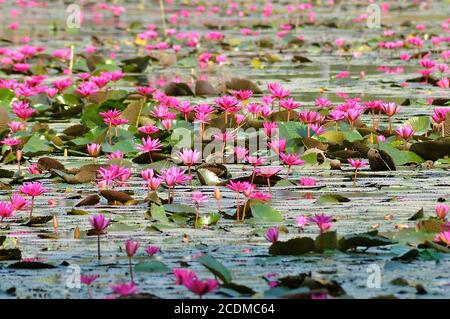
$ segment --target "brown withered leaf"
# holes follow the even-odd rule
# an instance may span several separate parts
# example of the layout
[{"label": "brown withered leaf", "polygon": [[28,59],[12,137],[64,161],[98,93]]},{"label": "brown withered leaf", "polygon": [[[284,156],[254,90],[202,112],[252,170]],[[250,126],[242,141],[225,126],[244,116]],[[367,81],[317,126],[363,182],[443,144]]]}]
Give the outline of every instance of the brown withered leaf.
[{"label": "brown withered leaf", "polygon": [[226,88],[229,90],[251,90],[256,94],[261,94],[262,92],[260,88],[253,82],[250,80],[243,78],[239,78],[235,77],[233,78],[232,78],[228,81],[226,81]]},{"label": "brown withered leaf", "polygon": [[52,265],[40,262],[33,261],[29,261],[25,262],[24,261],[20,261],[12,264],[8,266],[8,268],[15,269],[50,269],[57,268],[53,265]]},{"label": "brown withered leaf", "polygon": [[37,164],[38,168],[43,171],[49,171],[55,169],[61,171],[66,172],[66,168],[65,167],[62,163],[57,160],[53,158],[47,157],[42,157],[38,160]]},{"label": "brown withered leaf", "polygon": [[145,100],[146,99],[142,98],[138,100],[129,101],[129,102],[126,108],[122,113],[121,117],[127,119],[131,125],[138,125],[137,121],[142,108],[143,108]]},{"label": "brown withered leaf", "polygon": [[193,96],[194,94],[190,87],[185,83],[181,82],[177,83],[175,82],[171,82],[164,87],[164,91],[166,95],[171,96]]},{"label": "brown withered leaf", "polygon": [[450,112],[448,112],[447,111],[446,116],[444,123],[444,137],[450,137]]},{"label": "brown withered leaf", "polygon": [[392,158],[389,154],[382,150],[372,148],[368,151],[367,155],[369,160],[369,164],[372,171],[395,171],[396,167]]},{"label": "brown withered leaf", "polygon": [[108,202],[112,202],[116,201],[121,203],[125,203],[134,199],[131,196],[124,192],[112,190],[101,190],[99,194],[108,200]]},{"label": "brown withered leaf", "polygon": [[0,108],[0,132],[1,132],[8,128],[7,124],[9,121],[8,113],[7,112],[4,108]]},{"label": "brown withered leaf", "polygon": [[48,222],[53,219],[53,216],[33,216],[27,220],[23,225],[24,226],[29,226],[46,224]]},{"label": "brown withered leaf", "polygon": [[449,136],[444,138],[441,138],[437,140],[432,140],[415,143],[410,146],[410,151],[415,153],[421,157],[426,160],[430,160],[435,161],[446,156],[450,156],[450,140]]},{"label": "brown withered leaf", "polygon": [[100,196],[96,195],[98,194],[94,194],[88,196],[75,205],[75,207],[86,206],[91,206],[95,205],[100,202]]},{"label": "brown withered leaf", "polygon": [[68,136],[75,137],[83,136],[85,134],[90,130],[88,127],[82,124],[77,124],[69,127],[62,131],[62,133]]},{"label": "brown withered leaf", "polygon": [[316,148],[322,151],[327,151],[328,147],[328,145],[317,140],[312,138],[304,137],[302,140],[303,145],[308,149],[312,148]]},{"label": "brown withered leaf", "polygon": [[195,86],[195,95],[201,95],[205,96],[212,95],[217,95],[217,91],[216,90],[208,81],[202,80],[197,80]]}]

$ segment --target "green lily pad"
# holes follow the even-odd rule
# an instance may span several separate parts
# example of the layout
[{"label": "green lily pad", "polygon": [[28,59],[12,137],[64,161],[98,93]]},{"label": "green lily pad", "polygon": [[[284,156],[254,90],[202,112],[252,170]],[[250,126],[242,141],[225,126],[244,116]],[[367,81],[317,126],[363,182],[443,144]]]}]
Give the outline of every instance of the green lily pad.
[{"label": "green lily pad", "polygon": [[205,254],[195,259],[199,262],[204,266],[216,276],[222,280],[225,284],[227,284],[231,283],[232,279],[232,275],[230,271],[222,264],[220,262],[210,255]]},{"label": "green lily pad", "polygon": [[274,255],[292,255],[296,256],[306,254],[314,249],[314,240],[308,237],[297,237],[284,242],[278,241],[272,244],[269,249],[269,254]]},{"label": "green lily pad", "polygon": [[255,222],[279,222],[283,221],[283,217],[281,213],[277,210],[266,204],[260,202],[254,201],[250,201],[250,208],[252,212],[253,218]]},{"label": "green lily pad", "polygon": [[155,273],[168,272],[171,270],[170,269],[167,265],[162,262],[158,261],[148,261],[150,262],[145,262],[139,263],[134,266],[134,270],[137,272],[146,272]]}]

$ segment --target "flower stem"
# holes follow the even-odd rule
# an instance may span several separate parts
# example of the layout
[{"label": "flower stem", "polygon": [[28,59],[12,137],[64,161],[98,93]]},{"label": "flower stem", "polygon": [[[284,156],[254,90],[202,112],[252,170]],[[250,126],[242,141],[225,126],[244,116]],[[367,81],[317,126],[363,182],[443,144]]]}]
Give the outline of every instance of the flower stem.
[{"label": "flower stem", "polygon": [[130,278],[132,283],[134,283],[134,281],[133,270],[131,257],[129,257],[129,262]]},{"label": "flower stem", "polygon": [[97,248],[98,256],[98,260],[99,262],[101,258],[100,245],[100,234],[98,234],[97,239]]},{"label": "flower stem", "polygon": [[30,220],[32,217],[34,205],[34,198],[36,197],[32,196],[32,200],[30,212],[29,216]]}]

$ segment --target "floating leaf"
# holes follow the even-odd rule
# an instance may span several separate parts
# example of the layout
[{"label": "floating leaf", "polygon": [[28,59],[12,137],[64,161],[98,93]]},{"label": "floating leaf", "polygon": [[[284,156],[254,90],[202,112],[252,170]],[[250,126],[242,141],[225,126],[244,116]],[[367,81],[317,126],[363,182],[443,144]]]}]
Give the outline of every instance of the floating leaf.
[{"label": "floating leaf", "polygon": [[215,173],[207,169],[203,168],[198,168],[196,172],[197,172],[198,180],[200,181],[201,185],[214,186],[218,185],[222,182],[221,181]]},{"label": "floating leaf", "polygon": [[317,204],[336,203],[350,202],[350,199],[339,194],[325,194],[327,195],[322,195],[313,203]]},{"label": "floating leaf", "polygon": [[26,262],[20,261],[22,262],[17,262],[12,264],[8,266],[8,268],[17,269],[50,269],[57,268],[53,265],[52,265],[40,262]]},{"label": "floating leaf", "polygon": [[338,243],[337,235],[336,231],[327,231],[329,232],[324,232],[324,233],[317,236],[314,242],[314,251],[317,252],[321,253],[325,250],[332,250],[337,249]]},{"label": "floating leaf", "polygon": [[408,219],[408,221],[412,221],[423,218],[424,216],[424,212],[422,207],[419,211],[418,211],[412,216]]},{"label": "floating leaf", "polygon": [[116,201],[121,203],[125,203],[134,199],[131,196],[124,192],[112,190],[100,190],[100,195],[107,199],[109,201],[107,202],[112,202]]},{"label": "floating leaf", "polygon": [[415,153],[411,151],[402,151],[397,149],[393,147],[387,143],[379,143],[379,148],[389,154],[392,158],[396,166],[397,165],[404,165],[410,163],[417,163],[419,164],[424,162],[424,159],[419,156]]},{"label": "floating leaf", "polygon": [[222,264],[220,262],[210,255],[205,254],[195,259],[199,262],[204,266],[216,276],[220,278],[225,284],[227,284],[231,283],[232,279],[232,275],[230,271]]},{"label": "floating leaf", "polygon": [[283,217],[281,213],[277,210],[266,204],[256,201],[251,200],[250,203],[250,208],[255,222],[279,222],[283,221]]},{"label": "floating leaf", "polygon": [[182,213],[195,214],[195,208],[191,206],[183,204],[166,204],[165,206],[164,204],[165,211],[173,213]]},{"label": "floating leaf", "polygon": [[155,220],[162,222],[169,222],[169,220],[167,216],[165,211],[164,206],[157,205],[154,203],[152,203],[150,211],[151,215],[151,217]]},{"label": "floating leaf", "polygon": [[44,136],[35,134],[30,138],[24,146],[23,150],[24,154],[29,154],[46,153],[52,151],[53,148],[51,147],[49,143]]},{"label": "floating leaf", "polygon": [[150,262],[145,262],[139,263],[134,266],[134,270],[137,272],[142,272],[157,273],[168,272],[171,270],[170,269],[167,265],[162,262],[158,261],[148,261]]},{"label": "floating leaf", "polygon": [[304,237],[300,238],[293,238],[289,240],[284,242],[278,241],[272,244],[269,249],[269,253],[272,255],[301,255],[309,252],[314,249],[314,240],[308,237]]},{"label": "floating leaf", "polygon": [[338,245],[339,250],[345,251],[349,249],[355,249],[358,247],[367,247],[365,248],[371,247],[389,245],[395,244],[396,242],[388,238],[378,235],[378,231],[376,230],[370,232],[357,234],[353,234],[347,235],[343,237],[339,240]]}]

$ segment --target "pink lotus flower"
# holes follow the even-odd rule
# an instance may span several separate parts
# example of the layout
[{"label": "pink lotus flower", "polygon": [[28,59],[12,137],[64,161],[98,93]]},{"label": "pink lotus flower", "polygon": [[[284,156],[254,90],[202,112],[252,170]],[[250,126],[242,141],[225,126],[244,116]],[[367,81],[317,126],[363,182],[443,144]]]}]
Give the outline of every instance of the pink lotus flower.
[{"label": "pink lotus flower", "polygon": [[193,192],[192,194],[191,201],[194,205],[195,206],[196,216],[194,224],[196,226],[198,222],[200,211],[200,204],[204,203],[208,201],[208,197],[200,192]]},{"label": "pink lotus flower", "polygon": [[80,83],[78,87],[75,91],[75,92],[79,94],[83,97],[85,98],[89,96],[98,92],[98,89],[96,84],[92,82],[82,82],[84,83]]},{"label": "pink lotus flower", "polygon": [[315,105],[319,108],[327,108],[331,106],[331,101],[326,98],[317,98],[315,101]]},{"label": "pink lotus flower", "polygon": [[94,158],[99,156],[101,148],[101,145],[99,144],[91,143],[93,144],[88,144],[87,147],[88,154],[92,157],[94,157]]},{"label": "pink lotus flower", "polygon": [[389,121],[389,131],[392,131],[392,118],[395,114],[399,112],[401,108],[400,106],[392,102],[393,103],[383,103],[381,106],[382,111],[387,115],[388,115]]},{"label": "pink lotus flower", "polygon": [[435,210],[439,219],[444,220],[446,218],[450,208],[448,205],[444,204],[437,204],[435,208]]},{"label": "pink lotus flower", "polygon": [[278,126],[276,122],[265,122],[263,123],[264,131],[267,137],[271,138],[271,137],[276,135],[277,134]]},{"label": "pink lotus flower", "polygon": [[139,132],[141,132],[145,134],[150,135],[155,133],[159,131],[158,127],[157,127],[154,125],[147,125],[138,128]]},{"label": "pink lotus flower", "polygon": [[351,158],[348,159],[349,164],[355,168],[356,170],[362,168],[366,167],[367,165],[367,163],[363,161],[357,159],[355,160]]},{"label": "pink lotus flower", "polygon": [[203,295],[211,292],[217,289],[219,285],[218,281],[213,279],[201,280],[195,277],[186,277],[183,283],[185,286],[187,288],[192,292],[197,295],[201,298]]},{"label": "pink lotus flower", "polygon": [[162,145],[159,139],[158,138],[154,139],[150,137],[146,138],[142,138],[142,145],[140,144],[136,145],[136,149],[139,151],[143,152],[147,152],[149,153],[150,161],[153,162],[152,156],[152,152],[161,150]]},{"label": "pink lotus flower", "polygon": [[315,186],[316,184],[316,180],[313,178],[304,177],[300,179],[300,185],[303,186]]},{"label": "pink lotus flower", "polygon": [[141,175],[143,179],[147,181],[154,177],[155,175],[155,174],[154,170],[150,168],[151,169],[146,169],[141,171]]},{"label": "pink lotus flower", "polygon": [[[261,192],[253,191],[251,193],[246,196],[250,199],[252,199],[262,201],[269,201],[272,199],[272,195],[270,194],[265,194]],[[245,212],[244,214],[241,220],[245,220]]]},{"label": "pink lotus flower", "polygon": [[215,103],[222,109],[227,113],[233,113],[237,112],[240,108],[239,103],[241,102],[232,96],[226,96],[226,95],[219,98],[215,99]]},{"label": "pink lotus flower", "polygon": [[280,153],[280,157],[282,160],[284,164],[288,165],[288,169],[286,175],[287,176],[290,174],[291,170],[291,166],[297,166],[302,165],[306,162],[305,161],[299,158],[297,154],[290,154]]},{"label": "pink lotus flower", "polygon": [[273,150],[276,154],[284,153],[286,148],[286,139],[272,139],[271,141],[267,143],[269,148]]},{"label": "pink lotus flower", "polygon": [[267,85],[267,89],[269,90],[272,96],[273,97],[279,100],[280,100],[289,96],[290,95],[290,91],[286,89],[285,89],[278,83],[268,83]]},{"label": "pink lotus flower", "polygon": [[11,205],[12,205],[14,210],[22,210],[26,208],[31,205],[31,202],[20,195],[18,194],[13,194],[10,199]]},{"label": "pink lotus flower", "polygon": [[119,296],[125,297],[128,296],[135,294],[138,292],[138,289],[133,282],[128,282],[130,283],[123,283],[114,285],[110,285],[110,289],[111,288],[113,293]]},{"label": "pink lotus flower", "polygon": [[172,271],[176,278],[176,285],[183,285],[187,279],[193,278],[197,278],[196,273],[188,269],[178,268],[174,268]]},{"label": "pink lotus flower", "polygon": [[189,168],[197,163],[201,156],[201,153],[196,149],[190,150],[192,149],[183,149],[177,154],[179,158],[180,158],[184,165],[188,166]]},{"label": "pink lotus flower", "polygon": [[449,88],[450,86],[450,82],[449,78],[445,77],[441,79],[436,82],[437,85],[441,88]]},{"label": "pink lotus flower", "polygon": [[259,168],[255,171],[257,175],[268,178],[269,177],[279,174],[282,170],[282,168],[278,167],[261,167],[263,168]]},{"label": "pink lotus flower", "polygon": [[105,229],[110,225],[111,221],[110,219],[106,219],[104,215],[100,214],[96,215],[94,215],[89,217],[89,224],[90,222],[92,228],[97,235],[97,244],[98,260],[102,259],[101,258],[100,247],[100,235],[102,235],[103,234]]},{"label": "pink lotus flower", "polygon": [[208,197],[200,192],[195,192],[191,194],[193,195],[192,196],[191,201],[194,205],[199,205],[208,201]]},{"label": "pink lotus flower", "polygon": [[98,275],[80,275],[80,281],[81,283],[89,286],[90,285],[101,276],[97,274]]},{"label": "pink lotus flower", "polygon": [[25,129],[25,125],[21,122],[17,121],[11,121],[13,122],[8,122],[8,126],[12,133],[15,133],[21,131]]},{"label": "pink lotus flower", "polygon": [[8,218],[12,216],[14,213],[14,206],[7,202],[0,202],[0,219],[2,222],[4,218]]},{"label": "pink lotus flower", "polygon": [[124,155],[122,151],[118,150],[119,151],[115,151],[107,155],[107,159],[109,160],[118,159],[123,159],[124,157]]},{"label": "pink lotus flower", "polygon": [[132,259],[132,258],[135,254],[140,246],[139,242],[132,240],[127,240],[125,243],[125,245],[126,253],[129,259],[129,264],[130,278],[131,282],[134,282],[133,272]]},{"label": "pink lotus flower", "polygon": [[145,248],[145,252],[150,256],[152,257],[160,251],[160,248],[156,246],[152,246],[150,245]]},{"label": "pink lotus flower", "polygon": [[127,255],[129,258],[133,257],[136,252],[140,246],[139,242],[132,240],[127,240],[125,243],[125,247]]},{"label": "pink lotus flower", "polygon": [[284,98],[286,99],[282,99],[279,101],[280,107],[281,107],[289,111],[292,110],[293,110],[301,106],[301,103],[295,102],[293,98]]},{"label": "pink lotus flower", "polygon": [[336,79],[341,79],[349,77],[350,73],[349,71],[342,71],[337,74],[335,76]]},{"label": "pink lotus flower", "polygon": [[237,182],[229,181],[229,183],[225,186],[228,188],[236,192],[241,193],[247,189],[249,187],[250,183],[248,182],[243,182],[239,181]]},{"label": "pink lotus flower", "polygon": [[[175,166],[170,168],[169,169],[161,170],[161,177],[168,187],[168,200],[171,204],[174,197],[175,191],[175,186],[178,185],[186,183],[186,182],[191,180],[193,178],[190,176],[185,174],[185,170],[181,170],[179,167]],[[171,191],[172,189],[172,193],[171,195]]]},{"label": "pink lotus flower", "polygon": [[108,110],[103,112],[99,112],[99,115],[103,117],[105,121],[105,119],[111,119],[118,118],[121,114],[121,112],[115,109],[110,109]]},{"label": "pink lotus flower", "polygon": [[296,223],[296,227],[298,227],[300,231],[301,230],[306,226],[309,224],[309,220],[306,216],[302,215],[298,215],[300,216],[297,216],[295,221]]},{"label": "pink lotus flower", "polygon": [[94,230],[99,233],[101,233],[110,225],[111,221],[110,219],[105,218],[105,216],[101,214],[97,214],[99,215],[94,215],[89,217],[89,222]]},{"label": "pink lotus flower", "polygon": [[274,227],[270,227],[272,228],[268,228],[264,236],[266,239],[267,240],[272,243],[276,243],[278,241],[279,233],[278,229]]},{"label": "pink lotus flower", "polygon": [[19,189],[20,192],[27,195],[31,196],[32,199],[31,204],[31,208],[29,217],[31,218],[32,216],[34,205],[34,200],[36,196],[39,196],[48,191],[48,189],[42,186],[42,183],[38,182],[25,182]]},{"label": "pink lotus flower", "polygon": [[236,90],[238,91],[233,91],[232,94],[235,98],[241,101],[245,101],[251,98],[252,97],[254,92],[251,90]]},{"label": "pink lotus flower", "polygon": [[320,231],[321,234],[326,231],[332,227],[332,218],[322,213],[323,214],[315,214],[313,217],[309,217],[308,219],[309,221],[314,223],[319,227]]},{"label": "pink lotus flower", "polygon": [[435,236],[434,241],[436,242],[445,244],[448,248],[450,245],[450,231],[443,231]]},{"label": "pink lotus flower", "polygon": [[397,129],[396,130],[397,135],[404,139],[406,141],[408,141],[415,133],[414,128],[413,130],[412,126],[407,124],[408,125],[404,125]]},{"label": "pink lotus flower", "polygon": [[234,153],[237,161],[240,162],[245,159],[248,153],[248,151],[246,147],[242,146],[236,146],[234,149]]},{"label": "pink lotus flower", "polygon": [[7,137],[0,141],[0,144],[3,144],[10,147],[11,149],[14,146],[21,144],[21,140],[18,138],[11,137]]}]

